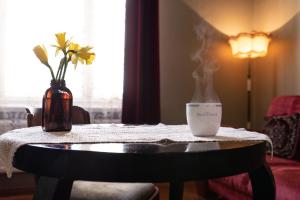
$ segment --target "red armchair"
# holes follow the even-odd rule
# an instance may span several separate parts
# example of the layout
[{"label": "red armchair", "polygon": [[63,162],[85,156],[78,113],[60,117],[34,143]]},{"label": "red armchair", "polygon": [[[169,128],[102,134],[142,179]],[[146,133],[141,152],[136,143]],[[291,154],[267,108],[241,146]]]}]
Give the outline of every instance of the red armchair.
[{"label": "red armchair", "polygon": [[[296,144],[296,152],[294,156],[290,159],[282,158],[275,156],[271,159],[267,154],[267,161],[272,170],[275,179],[276,189],[276,200],[295,200],[300,199],[300,139]],[[247,200],[252,199],[252,192],[251,183],[249,179],[248,174],[240,174],[240,175],[216,179],[208,181],[208,190],[214,193],[223,198],[231,200]],[[300,96],[280,96],[273,99],[270,105],[266,117],[282,116],[290,116],[296,113],[300,113]],[[300,127],[299,127],[297,133],[299,136],[300,132]],[[300,121],[298,125],[300,126]]]}]

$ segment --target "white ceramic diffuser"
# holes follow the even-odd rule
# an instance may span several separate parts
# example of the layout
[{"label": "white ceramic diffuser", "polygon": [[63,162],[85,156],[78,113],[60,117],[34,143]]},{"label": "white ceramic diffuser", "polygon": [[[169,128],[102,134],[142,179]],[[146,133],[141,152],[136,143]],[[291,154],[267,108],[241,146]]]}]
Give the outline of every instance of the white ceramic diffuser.
[{"label": "white ceramic diffuser", "polygon": [[221,123],[222,113],[222,106],[217,95],[214,90],[213,83],[213,74],[214,70],[208,65],[207,67],[201,68],[203,70],[201,76],[199,75],[199,71],[195,70],[193,73],[193,77],[195,80],[195,89],[193,97],[191,103],[186,103],[186,113],[187,121],[193,135],[198,136],[215,136],[217,133]]},{"label": "white ceramic diffuser", "polygon": [[221,122],[222,111],[222,107],[221,103],[187,103],[186,106],[186,111],[187,121],[193,135],[198,136],[215,136],[220,126]]}]

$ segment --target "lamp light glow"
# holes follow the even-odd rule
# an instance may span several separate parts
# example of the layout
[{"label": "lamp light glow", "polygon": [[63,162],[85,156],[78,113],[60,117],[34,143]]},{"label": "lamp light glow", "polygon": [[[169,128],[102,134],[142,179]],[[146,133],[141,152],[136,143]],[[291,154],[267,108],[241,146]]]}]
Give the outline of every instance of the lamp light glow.
[{"label": "lamp light glow", "polygon": [[268,34],[261,32],[253,32],[251,33],[241,33],[236,36],[233,36],[229,38],[229,43],[231,47],[233,56],[235,57],[242,58],[251,58],[262,57],[266,55],[268,50],[268,46],[271,39],[270,38]]},{"label": "lamp light glow", "polygon": [[252,82],[251,77],[252,79],[251,61],[250,59],[253,58],[262,57],[266,55],[268,51],[268,46],[271,39],[270,38],[268,34],[261,32],[253,32],[251,33],[241,33],[236,36],[233,36],[229,38],[229,43],[231,47],[233,56],[239,58],[247,58],[249,59],[248,64],[247,77],[247,123],[246,125],[247,129],[250,129],[252,120],[251,113],[251,109],[252,105],[251,100],[252,96],[251,91],[252,93]]}]

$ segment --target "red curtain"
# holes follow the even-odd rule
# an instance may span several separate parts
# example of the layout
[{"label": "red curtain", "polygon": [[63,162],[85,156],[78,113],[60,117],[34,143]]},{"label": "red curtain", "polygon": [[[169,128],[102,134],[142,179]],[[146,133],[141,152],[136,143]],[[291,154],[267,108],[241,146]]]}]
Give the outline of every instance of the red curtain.
[{"label": "red curtain", "polygon": [[155,124],[160,122],[160,101],[159,78],[159,28],[158,23],[159,19],[158,0],[127,0],[126,5],[126,17],[125,40],[124,80],[123,96],[122,119],[122,123],[129,124]]}]

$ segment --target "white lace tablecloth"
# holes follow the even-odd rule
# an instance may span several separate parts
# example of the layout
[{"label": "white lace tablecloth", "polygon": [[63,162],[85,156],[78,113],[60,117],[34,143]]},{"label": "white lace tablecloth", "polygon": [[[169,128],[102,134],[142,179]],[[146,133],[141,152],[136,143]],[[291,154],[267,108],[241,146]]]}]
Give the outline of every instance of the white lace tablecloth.
[{"label": "white lace tablecloth", "polygon": [[189,125],[166,125],[162,124],[154,125],[127,126],[114,124],[105,125],[101,124],[91,124],[87,125],[73,125],[71,132],[43,132],[41,127],[36,127],[17,129],[5,133],[0,136],[0,162],[2,162],[8,176],[11,177],[13,168],[12,163],[14,154],[19,147],[25,144],[42,143],[103,143],[107,142],[111,143],[118,142],[128,143],[143,142],[141,143],[170,141],[179,142],[189,142],[212,141],[230,141],[253,140],[263,140],[268,142],[272,145],[270,138],[266,135],[255,132],[250,132],[243,129],[226,128],[222,127],[219,130],[216,136],[210,137],[197,137],[193,136],[188,126]]}]

